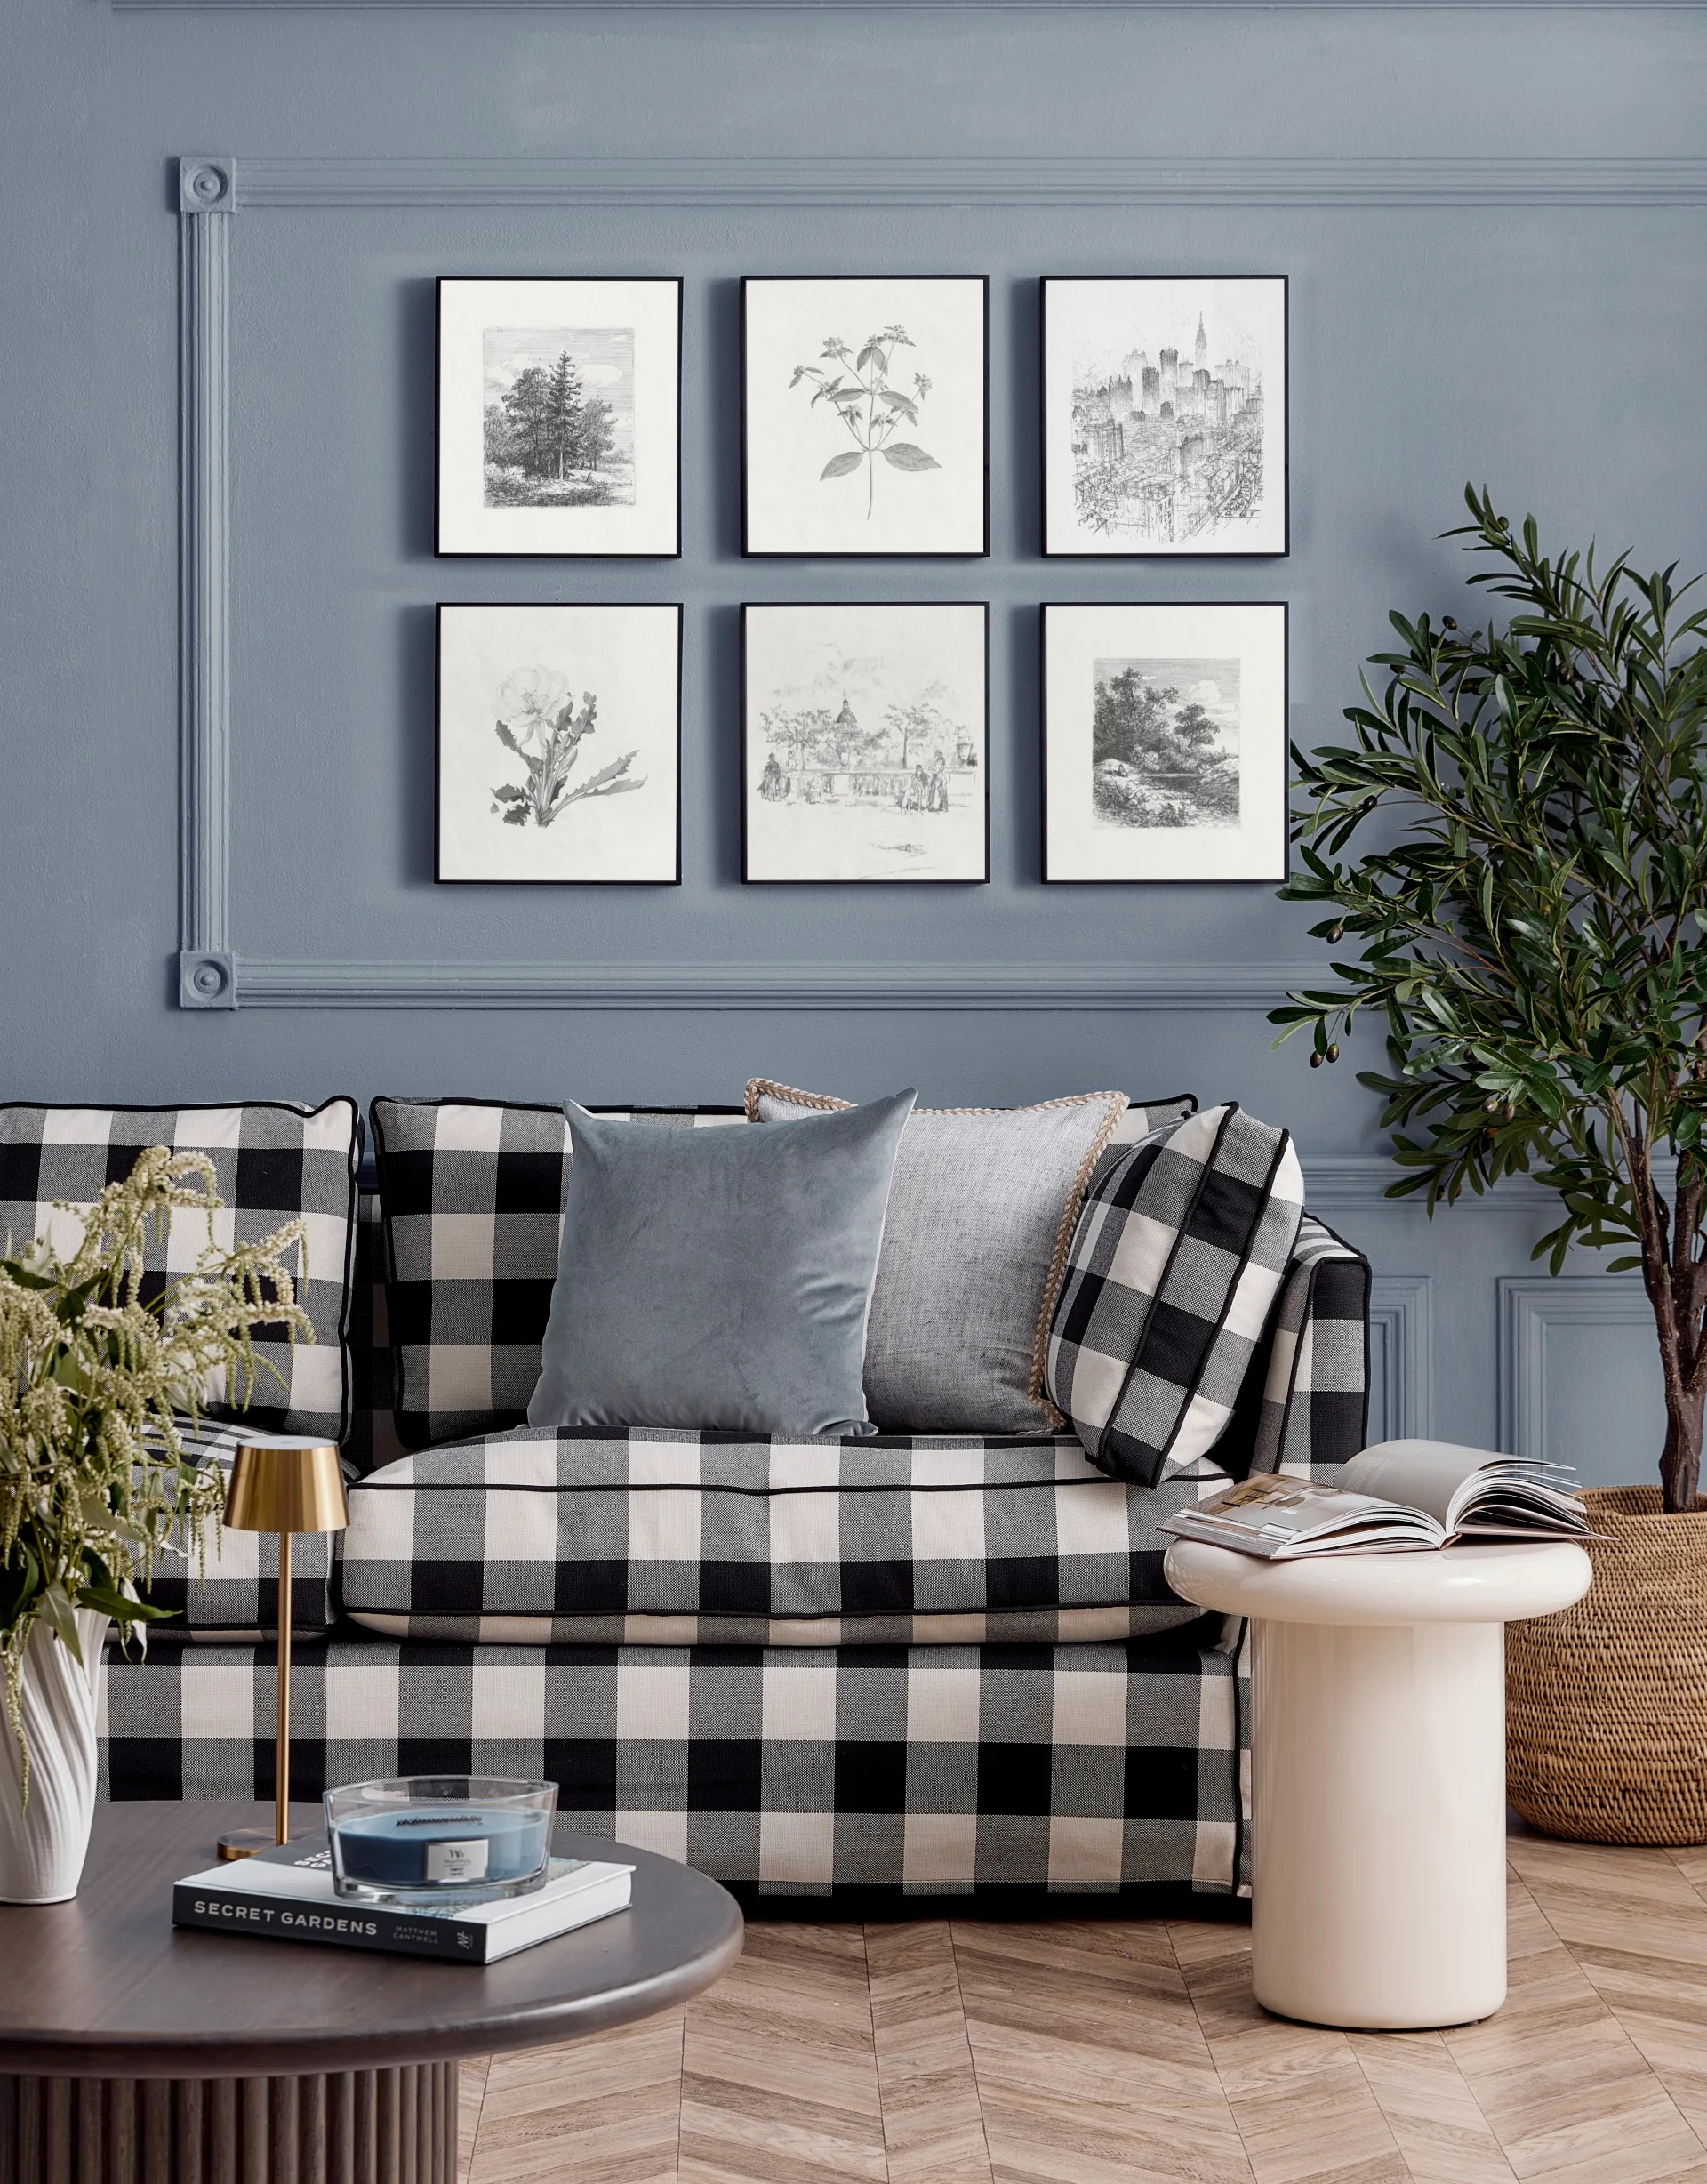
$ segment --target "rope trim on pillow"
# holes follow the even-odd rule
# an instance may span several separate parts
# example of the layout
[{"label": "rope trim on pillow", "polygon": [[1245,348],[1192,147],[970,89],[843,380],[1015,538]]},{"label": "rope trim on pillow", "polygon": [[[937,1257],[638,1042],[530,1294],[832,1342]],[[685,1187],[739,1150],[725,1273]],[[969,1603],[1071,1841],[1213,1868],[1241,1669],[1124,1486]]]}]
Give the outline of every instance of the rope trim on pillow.
[{"label": "rope trim on pillow", "polygon": [[[1038,1406],[1052,1432],[1069,1428],[1070,1422],[1047,1394],[1046,1380],[1049,1332],[1064,1278],[1071,1245],[1094,1166],[1131,1102],[1125,1092],[1102,1091],[1060,1097],[1020,1106],[965,1106],[944,1109],[915,1108],[915,1113],[977,1116],[1030,1113],[1107,1102],[1108,1111],[1104,1121],[1073,1178],[1058,1226],[1034,1337],[1027,1394]],[[760,1121],[760,1100],[767,1096],[781,1103],[817,1111],[842,1111],[854,1103],[804,1091],[770,1080],[754,1079],[746,1086],[745,1110],[749,1122]]]}]

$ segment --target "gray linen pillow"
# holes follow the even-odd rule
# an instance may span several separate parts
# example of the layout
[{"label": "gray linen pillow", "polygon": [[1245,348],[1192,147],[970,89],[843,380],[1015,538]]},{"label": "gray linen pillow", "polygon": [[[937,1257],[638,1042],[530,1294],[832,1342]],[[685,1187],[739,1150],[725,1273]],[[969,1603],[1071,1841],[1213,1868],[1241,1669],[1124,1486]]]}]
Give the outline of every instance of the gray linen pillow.
[{"label": "gray linen pillow", "polygon": [[573,1145],[558,1269],[528,1422],[533,1426],[659,1427],[809,1435],[870,1434],[862,1380],[870,1298],[898,1146],[916,1096],[911,1089],[856,1109],[819,1117],[800,1131],[650,1129],[565,1106]]},{"label": "gray linen pillow", "polygon": [[[1057,1432],[1065,1422],[1045,1393],[1043,1380],[1047,1335],[1070,1243],[1093,1168],[1127,1105],[1125,1094],[1105,1091],[1010,1110],[915,1110],[902,1135],[872,1300],[865,1362],[865,1401],[879,1430],[999,1433]],[[748,1114],[761,1122],[790,1121],[845,1104],[757,1079],[748,1085]]]}]

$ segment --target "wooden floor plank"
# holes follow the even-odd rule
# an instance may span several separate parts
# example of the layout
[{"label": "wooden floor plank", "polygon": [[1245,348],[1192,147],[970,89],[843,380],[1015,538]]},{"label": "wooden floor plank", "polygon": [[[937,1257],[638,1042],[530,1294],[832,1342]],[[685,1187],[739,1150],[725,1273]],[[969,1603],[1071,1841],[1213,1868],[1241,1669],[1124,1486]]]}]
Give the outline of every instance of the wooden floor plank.
[{"label": "wooden floor plank", "polygon": [[1164,1929],[1062,1922],[1033,1925],[955,1924],[955,1959],[993,2173],[998,2184],[1121,2184],[1192,2179],[1195,2184],[1253,2184],[1252,2172]]},{"label": "wooden floor plank", "polygon": [[866,1926],[866,1960],[889,2184],[991,2184],[991,2170],[949,1927],[944,1921]]},{"label": "wooden floor plank", "polygon": [[677,2184],[677,2139],[682,2102],[683,2010],[678,2007],[637,2024],[619,2027],[565,2046],[529,2050],[493,2058],[485,2081],[469,2184],[528,2184],[573,2174],[578,2184]]},{"label": "wooden floor plank", "polygon": [[1258,2184],[1408,2184],[1412,2175],[1396,2137],[1344,2033],[1298,2025],[1271,2016],[1256,2003],[1251,1990],[1249,1931],[1237,1926],[1170,1929],[1191,1998]]},{"label": "wooden floor plank", "polygon": [[749,1925],[744,1954],[715,1989],[687,2005],[681,2096],[679,2184],[886,2184],[887,2167],[862,1931],[858,1926],[765,1923]]},{"label": "wooden floor plank", "polygon": [[490,2059],[465,2059],[459,2064],[457,2175],[458,2184],[469,2184],[469,2172],[474,2153]]}]

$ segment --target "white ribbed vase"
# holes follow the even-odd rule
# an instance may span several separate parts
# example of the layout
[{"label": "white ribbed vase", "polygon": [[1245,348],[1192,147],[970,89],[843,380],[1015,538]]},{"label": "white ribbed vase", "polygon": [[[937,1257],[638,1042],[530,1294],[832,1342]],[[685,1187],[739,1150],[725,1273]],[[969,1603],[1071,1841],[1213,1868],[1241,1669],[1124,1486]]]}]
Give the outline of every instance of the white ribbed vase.
[{"label": "white ribbed vase", "polygon": [[97,1705],[108,1617],[84,1609],[75,1615],[83,1663],[37,1619],[24,1659],[21,1692],[23,1724],[30,1757],[28,1804],[22,1801],[22,1758],[10,1723],[0,1717],[0,1902],[34,1903],[62,1902],[76,1893],[88,1847],[97,1787]]}]

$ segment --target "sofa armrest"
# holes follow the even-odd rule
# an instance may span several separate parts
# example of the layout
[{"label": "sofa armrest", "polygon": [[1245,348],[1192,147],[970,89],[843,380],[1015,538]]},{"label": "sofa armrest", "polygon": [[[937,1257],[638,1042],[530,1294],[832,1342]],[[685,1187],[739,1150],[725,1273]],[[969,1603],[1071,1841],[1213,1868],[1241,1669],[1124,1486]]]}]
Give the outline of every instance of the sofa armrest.
[{"label": "sofa armrest", "polygon": [[1366,1445],[1368,1401],[1368,1322],[1371,1271],[1367,1258],[1306,1212],[1276,1309],[1250,1469],[1327,1480]]}]

